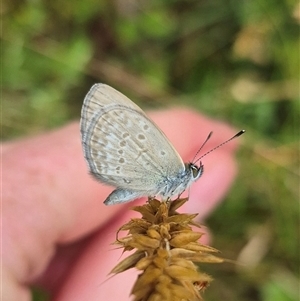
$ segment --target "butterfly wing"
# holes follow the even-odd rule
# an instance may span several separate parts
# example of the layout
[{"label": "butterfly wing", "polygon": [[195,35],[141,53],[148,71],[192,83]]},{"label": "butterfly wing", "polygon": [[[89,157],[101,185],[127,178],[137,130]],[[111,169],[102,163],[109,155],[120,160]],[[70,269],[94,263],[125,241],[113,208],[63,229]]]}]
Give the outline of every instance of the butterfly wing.
[{"label": "butterfly wing", "polygon": [[87,95],[85,99],[82,111],[81,126],[81,130],[84,153],[86,159],[91,173],[98,179],[103,182],[117,187],[139,191],[155,192],[160,190],[159,185],[163,185],[164,179],[175,176],[180,172],[184,170],[184,164],[181,158],[162,131],[151,121],[141,109],[125,96],[111,87],[102,84],[98,84],[93,86],[91,90]]},{"label": "butterfly wing", "polygon": [[139,113],[145,114],[139,107],[123,94],[109,86],[104,84],[94,84],[86,96],[83,103],[81,115],[81,134],[87,131],[89,124],[92,119],[93,115],[97,114],[99,112],[104,108],[111,105],[117,105],[117,104],[130,107],[135,110],[141,112]]}]

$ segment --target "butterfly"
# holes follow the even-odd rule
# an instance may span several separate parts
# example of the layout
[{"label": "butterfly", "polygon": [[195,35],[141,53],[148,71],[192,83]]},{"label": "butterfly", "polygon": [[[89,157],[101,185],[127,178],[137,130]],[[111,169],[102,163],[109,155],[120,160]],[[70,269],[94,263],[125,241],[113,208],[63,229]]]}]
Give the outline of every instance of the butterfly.
[{"label": "butterfly", "polygon": [[164,200],[168,200],[175,196],[179,196],[184,191],[194,182],[200,178],[204,170],[203,164],[200,162],[199,166],[194,163],[185,163],[166,136],[150,118],[137,105],[124,95],[108,85],[102,84],[95,84],[85,97],[82,108],[80,126],[84,156],[91,174],[102,183],[117,187],[104,201],[105,205],[110,205],[128,202],[138,198],[146,196],[150,197],[159,196]]}]

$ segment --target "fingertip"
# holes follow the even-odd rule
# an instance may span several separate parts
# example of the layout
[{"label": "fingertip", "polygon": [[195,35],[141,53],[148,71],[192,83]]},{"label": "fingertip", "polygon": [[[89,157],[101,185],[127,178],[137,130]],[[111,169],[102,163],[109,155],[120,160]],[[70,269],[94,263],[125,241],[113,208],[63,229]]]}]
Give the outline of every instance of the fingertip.
[{"label": "fingertip", "polygon": [[213,157],[209,158],[205,161],[204,166],[205,170],[202,177],[198,181],[192,185],[189,200],[186,204],[187,208],[189,212],[195,212],[195,211],[199,213],[199,218],[202,220],[212,212],[224,199],[224,197],[232,185],[238,171],[236,162],[233,157],[223,152],[219,152],[218,156]]}]

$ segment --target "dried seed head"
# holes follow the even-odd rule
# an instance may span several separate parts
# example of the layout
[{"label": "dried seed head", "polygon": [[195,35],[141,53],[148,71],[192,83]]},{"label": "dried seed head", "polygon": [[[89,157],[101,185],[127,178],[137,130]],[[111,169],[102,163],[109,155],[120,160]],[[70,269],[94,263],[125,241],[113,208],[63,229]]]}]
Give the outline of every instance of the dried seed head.
[{"label": "dried seed head", "polygon": [[203,300],[200,294],[211,282],[211,277],[203,273],[199,269],[198,264],[202,262],[211,263],[218,263],[224,260],[212,254],[219,251],[211,247],[203,245],[198,242],[203,233],[193,231],[192,226],[200,228],[201,226],[192,220],[198,215],[196,214],[180,214],[176,210],[185,203],[188,199],[180,199],[170,202],[161,202],[155,199],[149,199],[148,203],[142,206],[137,206],[132,209],[142,214],[140,219],[135,218],[121,227],[118,232],[123,231],[129,231],[125,237],[117,238],[116,243],[126,251],[136,249],[134,253],[123,260],[110,272],[113,274],[117,274],[134,267],[141,271],[133,287],[131,292],[134,296],[134,301],[198,301]]}]

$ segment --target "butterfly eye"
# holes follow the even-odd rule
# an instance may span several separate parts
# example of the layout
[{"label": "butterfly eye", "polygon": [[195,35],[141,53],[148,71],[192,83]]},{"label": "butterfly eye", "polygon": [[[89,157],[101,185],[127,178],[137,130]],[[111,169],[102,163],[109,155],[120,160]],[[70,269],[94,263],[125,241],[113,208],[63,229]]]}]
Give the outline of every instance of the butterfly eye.
[{"label": "butterfly eye", "polygon": [[203,164],[200,161],[200,166],[198,167],[197,165],[190,163],[189,167],[190,167],[192,174],[194,180],[196,180],[203,174],[204,168]]}]

